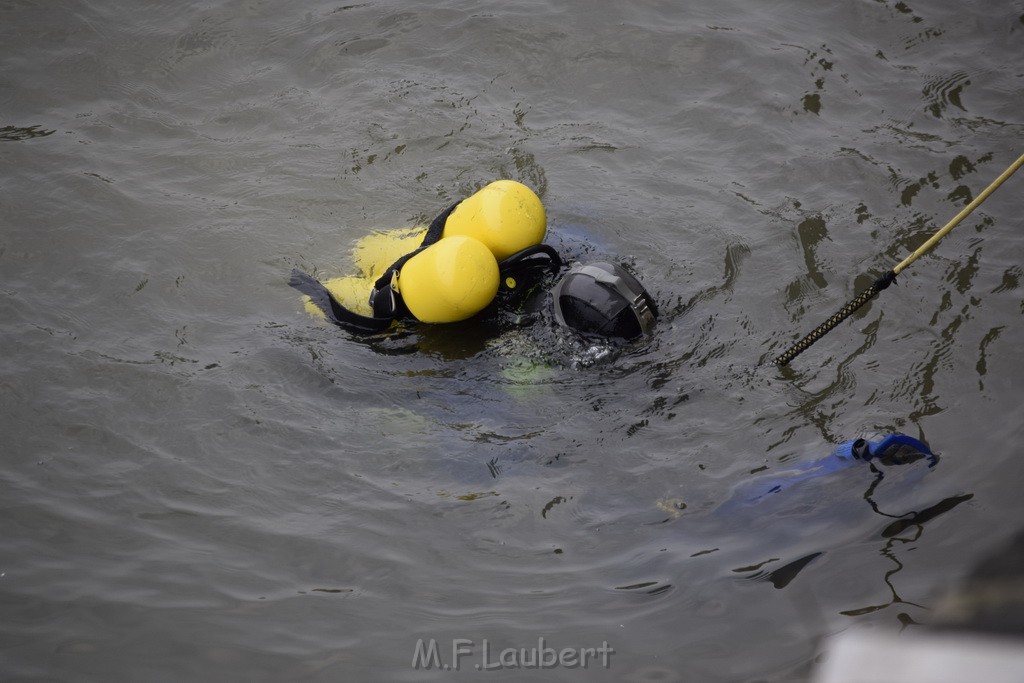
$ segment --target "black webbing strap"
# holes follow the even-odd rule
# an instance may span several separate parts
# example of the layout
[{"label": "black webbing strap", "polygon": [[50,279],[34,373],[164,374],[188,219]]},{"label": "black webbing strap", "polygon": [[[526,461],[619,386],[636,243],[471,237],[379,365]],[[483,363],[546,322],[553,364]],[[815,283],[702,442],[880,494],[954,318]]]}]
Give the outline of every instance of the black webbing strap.
[{"label": "black webbing strap", "polygon": [[455,203],[446,209],[431,222],[418,248],[400,258],[386,270],[375,282],[369,300],[374,316],[365,316],[350,310],[337,301],[327,288],[313,277],[294,268],[288,281],[290,285],[309,297],[331,322],[356,334],[372,334],[384,331],[398,318],[407,312],[398,294],[392,290],[393,277],[407,261],[424,249],[440,240],[444,230],[446,220],[459,203]]},{"label": "black webbing strap", "polygon": [[[374,293],[391,285],[394,273],[400,271],[406,262],[426,248],[441,240],[447,219],[460,202],[457,202],[446,209],[431,222],[418,248],[400,258],[388,268],[384,272],[374,283]],[[375,297],[371,295],[371,300]]]},{"label": "black webbing strap", "polygon": [[360,315],[346,308],[336,300],[327,288],[313,277],[297,269],[293,269],[288,284],[308,296],[312,301],[325,315],[329,321],[351,332],[359,334],[370,334],[385,331],[393,322],[395,317],[373,317]]}]

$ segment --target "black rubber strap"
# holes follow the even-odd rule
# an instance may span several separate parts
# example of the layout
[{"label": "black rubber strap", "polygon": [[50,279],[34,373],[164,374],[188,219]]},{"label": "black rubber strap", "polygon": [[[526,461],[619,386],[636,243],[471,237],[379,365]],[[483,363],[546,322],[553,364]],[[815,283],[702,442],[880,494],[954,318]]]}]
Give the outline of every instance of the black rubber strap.
[{"label": "black rubber strap", "polygon": [[547,258],[549,262],[546,266],[556,271],[562,267],[562,260],[555,249],[549,245],[543,244],[537,244],[526,248],[509,256],[498,265],[503,274],[507,271],[521,265],[528,265],[532,267],[536,265],[543,265],[536,261],[530,262],[528,260],[539,256]]},{"label": "black rubber strap", "polygon": [[431,223],[421,243],[420,249],[435,243],[441,239],[447,219],[450,215],[461,202],[461,200],[453,204],[436,217]]},{"label": "black rubber strap", "polygon": [[446,209],[431,222],[419,247],[413,251],[401,257],[385,270],[383,274],[374,282],[374,292],[381,290],[392,283],[394,273],[401,270],[407,261],[429,246],[440,240],[443,234],[446,220],[454,210],[461,202],[457,202]]},{"label": "black rubber strap", "polygon": [[326,287],[310,275],[296,269],[292,269],[288,284],[311,298],[312,302],[323,312],[329,321],[351,332],[359,334],[369,334],[378,333],[388,329],[394,321],[395,317],[376,317],[364,316],[348,309],[338,302]]},{"label": "black rubber strap", "polygon": [[557,251],[549,245],[543,244],[533,245],[511,255],[498,264],[501,278],[500,289],[512,289],[506,285],[505,281],[507,277],[518,279],[539,268],[556,272],[561,268],[563,263]]}]

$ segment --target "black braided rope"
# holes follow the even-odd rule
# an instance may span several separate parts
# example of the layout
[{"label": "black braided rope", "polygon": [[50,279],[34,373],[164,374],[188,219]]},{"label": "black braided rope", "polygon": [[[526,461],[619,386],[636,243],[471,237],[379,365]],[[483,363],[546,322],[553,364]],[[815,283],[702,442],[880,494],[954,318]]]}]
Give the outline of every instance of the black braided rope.
[{"label": "black braided rope", "polygon": [[773,365],[784,366],[864,305],[882,291],[895,282],[896,272],[889,270],[832,316],[792,346],[785,352],[772,361]]}]

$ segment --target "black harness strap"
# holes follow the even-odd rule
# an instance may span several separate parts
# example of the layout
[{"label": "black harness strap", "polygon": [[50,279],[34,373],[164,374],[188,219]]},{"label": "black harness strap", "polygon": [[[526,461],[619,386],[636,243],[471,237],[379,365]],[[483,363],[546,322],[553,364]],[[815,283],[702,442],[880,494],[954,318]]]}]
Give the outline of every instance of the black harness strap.
[{"label": "black harness strap", "polygon": [[324,285],[311,276],[297,269],[293,269],[288,284],[311,298],[312,302],[320,309],[331,322],[351,332],[359,334],[370,334],[382,332],[392,325],[395,318],[391,316],[385,317],[377,317],[363,316],[348,309],[338,302]]},{"label": "black harness strap", "polygon": [[331,322],[355,334],[371,334],[385,331],[398,318],[409,314],[400,297],[392,288],[393,277],[407,261],[424,249],[440,240],[443,233],[446,220],[459,203],[455,203],[445,210],[431,222],[418,248],[398,259],[375,282],[369,300],[374,316],[365,316],[350,310],[337,301],[327,288],[313,277],[296,269],[292,270],[288,284],[311,298],[312,302],[320,309]]},{"label": "black harness strap", "polygon": [[[386,287],[390,287],[395,273],[401,270],[407,261],[428,247],[439,241],[443,234],[446,220],[454,210],[460,202],[457,202],[446,209],[431,222],[418,248],[395,261],[375,282],[374,287],[375,292],[382,290]],[[371,296],[371,300],[376,297]]]},{"label": "black harness strap", "polygon": [[[498,264],[501,278],[500,287],[502,291],[518,288],[517,280],[531,278],[526,277],[537,269],[542,268],[553,273],[558,271],[562,266],[562,261],[556,250],[548,244],[537,244],[526,248],[510,256]],[[509,283],[507,278],[512,278],[513,282]]]}]

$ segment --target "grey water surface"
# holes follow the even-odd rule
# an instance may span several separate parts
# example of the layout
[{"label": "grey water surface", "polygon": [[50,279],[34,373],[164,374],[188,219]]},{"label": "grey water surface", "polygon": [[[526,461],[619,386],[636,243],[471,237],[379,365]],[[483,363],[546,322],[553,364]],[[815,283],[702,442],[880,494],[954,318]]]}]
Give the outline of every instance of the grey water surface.
[{"label": "grey water surface", "polygon": [[[111,2],[2,0],[0,21],[0,679],[8,681],[436,681],[452,680],[803,681],[826,651],[822,638],[858,625],[898,632],[928,624],[937,601],[977,561],[1022,526],[1024,175],[1012,179],[878,299],[782,370],[767,363],[930,236],[1024,151],[1024,4],[1020,0],[617,2],[280,2],[225,0]],[[557,330],[546,311],[527,325],[503,319],[357,339],[308,317],[286,278],[294,266],[326,278],[351,272],[350,248],[371,230],[415,225],[497,177],[531,185],[547,206],[550,242],[574,255],[625,261],[657,297],[663,317],[652,339],[593,349]],[[898,431],[926,440],[941,458],[876,473],[859,466],[804,483],[759,506],[725,507],[732,491],[758,475],[824,456],[841,440]],[[608,659],[523,669],[521,649],[593,650],[607,643]],[[440,667],[415,657],[434,640]]]}]

